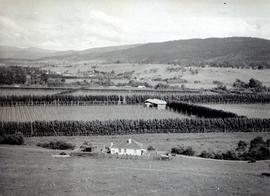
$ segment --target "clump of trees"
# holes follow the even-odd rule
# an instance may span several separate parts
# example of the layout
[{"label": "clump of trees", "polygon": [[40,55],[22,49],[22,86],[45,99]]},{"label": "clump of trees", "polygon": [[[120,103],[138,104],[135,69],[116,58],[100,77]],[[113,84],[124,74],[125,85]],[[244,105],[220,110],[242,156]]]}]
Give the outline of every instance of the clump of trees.
[{"label": "clump of trees", "polygon": [[23,134],[19,132],[14,134],[3,134],[1,131],[0,133],[0,144],[5,144],[16,145],[20,145],[24,144],[24,138]]},{"label": "clump of trees", "polygon": [[58,74],[54,73],[47,73],[46,71],[36,67],[32,67],[14,66],[0,66],[0,84],[8,85],[17,84],[23,84],[27,85],[36,84],[44,85],[46,84],[49,86],[57,86],[61,85],[65,82],[62,76]]},{"label": "clump of trees", "polygon": [[188,146],[188,147],[181,146],[177,145],[179,146],[174,147],[171,149],[171,153],[175,154],[179,154],[189,156],[194,156],[195,152],[192,148],[193,147]]},{"label": "clump of trees", "polygon": [[249,145],[244,141],[239,141],[236,149],[234,150],[229,150],[225,152],[216,152],[218,153],[212,152],[202,151],[200,155],[198,156],[205,158],[217,159],[230,160],[250,160],[254,161],[259,160],[263,160],[270,159],[270,139],[264,141],[262,137],[257,137],[252,140],[251,140]]},{"label": "clump of trees", "polygon": [[233,87],[237,89],[248,89],[258,92],[268,91],[268,88],[262,84],[262,82],[253,78],[251,78],[247,84],[246,82],[239,80],[241,79],[235,79],[237,80],[233,83]]},{"label": "clump of trees", "polygon": [[24,84],[26,81],[27,72],[26,68],[21,67],[17,66],[2,66],[4,67],[0,67],[0,84],[8,84],[6,85],[15,84]]},{"label": "clump of trees", "polygon": [[44,148],[52,149],[65,150],[71,149],[72,151],[75,147],[76,146],[70,143],[68,143],[64,141],[51,141],[49,142],[39,143],[36,145]]}]

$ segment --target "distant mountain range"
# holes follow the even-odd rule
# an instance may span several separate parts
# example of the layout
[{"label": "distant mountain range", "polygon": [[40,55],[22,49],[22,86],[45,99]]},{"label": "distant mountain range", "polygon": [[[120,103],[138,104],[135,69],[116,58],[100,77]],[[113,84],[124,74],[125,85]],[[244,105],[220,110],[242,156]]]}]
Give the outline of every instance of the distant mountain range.
[{"label": "distant mountain range", "polygon": [[270,64],[270,40],[257,38],[241,37],[232,37],[228,38],[216,38],[198,39],[180,40],[156,43],[151,43],[132,45],[97,48],[79,51],[55,51],[32,48],[24,49],[4,46],[0,46],[0,59],[11,60],[21,59],[35,61],[94,61],[110,63],[116,62],[120,63],[124,62],[135,63],[172,63],[174,62],[184,64],[216,63],[243,64],[259,63]]}]

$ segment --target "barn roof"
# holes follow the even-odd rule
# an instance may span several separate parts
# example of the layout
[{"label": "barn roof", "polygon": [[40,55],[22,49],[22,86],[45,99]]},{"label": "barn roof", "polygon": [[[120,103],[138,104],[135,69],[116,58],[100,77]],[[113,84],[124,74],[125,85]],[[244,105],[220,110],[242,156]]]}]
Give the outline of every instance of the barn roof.
[{"label": "barn roof", "polygon": [[113,144],[112,147],[113,148],[129,149],[142,149],[144,148],[142,143],[139,142],[131,139],[129,139],[127,140],[117,144]]},{"label": "barn roof", "polygon": [[166,101],[158,99],[148,99],[144,101],[146,102],[160,105],[165,105],[168,103]]}]

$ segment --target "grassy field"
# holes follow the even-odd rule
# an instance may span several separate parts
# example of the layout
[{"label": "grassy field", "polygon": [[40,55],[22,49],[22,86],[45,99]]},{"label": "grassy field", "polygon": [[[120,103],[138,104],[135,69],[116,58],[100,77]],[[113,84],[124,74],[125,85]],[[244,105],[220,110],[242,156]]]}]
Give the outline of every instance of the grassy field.
[{"label": "grassy field", "polygon": [[206,106],[211,108],[216,109],[227,111],[235,113],[239,115],[247,116],[249,118],[270,118],[270,104],[203,104],[203,106]]},{"label": "grassy field", "polygon": [[[270,182],[268,178],[261,176],[261,172],[270,172],[269,167],[270,161],[261,161],[250,164],[246,162],[211,160],[206,159],[178,157],[170,161],[138,160],[106,159],[96,159],[88,157],[54,158],[50,155],[59,153],[59,151],[48,150],[33,146],[38,141],[50,140],[54,138],[27,138],[27,146],[0,146],[0,191],[2,195],[18,195],[22,196],[37,195],[74,195],[78,196],[89,195],[93,196],[100,195],[188,195],[267,195],[270,190]],[[157,147],[168,146],[174,145],[175,142],[179,144],[200,145],[201,142],[208,146],[218,146],[218,142],[230,143],[243,138],[246,140],[258,135],[268,137],[267,133],[234,133],[232,134],[180,134],[168,135],[164,134],[158,135],[137,135],[131,137],[143,142],[147,141]],[[127,137],[87,137],[92,141],[100,142],[121,140]],[[88,138],[80,137],[71,137],[69,138],[59,138],[78,143]]]},{"label": "grassy field", "polygon": [[0,91],[0,96],[7,96],[18,95],[16,96],[21,95],[50,95],[59,93],[63,91],[64,90],[60,90],[44,89],[15,89],[1,88]]},{"label": "grassy field", "polygon": [[100,105],[96,106],[92,105],[90,106],[28,106],[6,107],[0,107],[0,121],[15,121],[19,122],[41,120],[49,121],[54,120],[81,120],[85,121],[90,120],[97,120],[130,119],[152,119],[175,118],[187,118],[189,117],[172,111],[166,110],[157,110],[153,108],[146,108],[142,105],[138,106],[134,105]]},{"label": "grassy field", "polygon": [[[187,95],[206,94],[215,94],[217,93],[204,91],[200,92],[191,92],[178,90],[174,91],[172,90],[168,92],[169,91],[155,91],[154,89],[146,90],[141,90],[135,87],[130,88],[126,88],[120,87],[119,90],[118,90],[116,91],[117,88],[111,89],[113,90],[102,90],[104,89],[98,90],[89,90],[85,89],[76,91],[69,93],[66,94],[71,95],[77,96],[92,95],[123,95],[121,96],[128,95],[150,95],[154,96],[163,95]],[[120,90],[121,89],[126,89],[124,90]],[[168,89],[163,89],[166,90]]]},{"label": "grassy field", "polygon": [[240,140],[246,141],[248,143],[253,139],[258,136],[264,137],[264,140],[270,138],[270,133],[266,132],[235,132],[233,133],[195,133],[161,134],[145,134],[110,136],[72,136],[50,137],[32,137],[26,138],[26,144],[30,146],[35,146],[39,142],[48,142],[56,139],[66,141],[71,143],[79,147],[85,141],[91,142],[91,143],[99,145],[105,145],[109,146],[111,142],[116,144],[131,138],[143,143],[145,147],[152,146],[159,151],[170,151],[172,147],[179,145],[190,146],[194,149],[196,154],[200,154],[204,150],[217,152],[220,151],[224,151],[236,148],[239,141]]}]

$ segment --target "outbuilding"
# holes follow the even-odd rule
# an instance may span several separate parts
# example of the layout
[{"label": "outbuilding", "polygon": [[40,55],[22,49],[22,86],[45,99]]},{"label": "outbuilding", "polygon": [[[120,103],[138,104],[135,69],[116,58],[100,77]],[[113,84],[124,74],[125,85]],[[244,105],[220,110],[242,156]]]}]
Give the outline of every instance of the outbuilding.
[{"label": "outbuilding", "polygon": [[166,109],[166,106],[167,102],[163,100],[157,99],[148,99],[144,102],[146,108],[147,107],[155,107],[159,110],[164,109]]},{"label": "outbuilding", "polygon": [[112,143],[110,147],[110,152],[111,154],[126,155],[134,155],[141,156],[145,154],[146,154],[147,150],[144,148],[143,144],[134,140],[130,139],[127,140],[122,142],[123,143],[115,144]]}]

